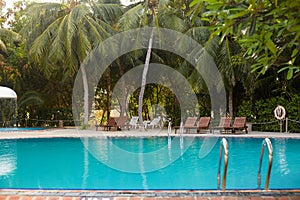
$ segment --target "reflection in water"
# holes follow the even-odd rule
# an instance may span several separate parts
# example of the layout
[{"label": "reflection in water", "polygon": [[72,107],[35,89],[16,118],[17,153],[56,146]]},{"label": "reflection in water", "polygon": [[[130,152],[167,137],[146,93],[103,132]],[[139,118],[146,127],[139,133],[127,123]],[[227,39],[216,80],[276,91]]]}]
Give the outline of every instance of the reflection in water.
[{"label": "reflection in water", "polygon": [[280,174],[285,175],[289,174],[290,172],[290,171],[287,160],[286,151],[286,140],[278,140],[280,141],[276,141],[275,145],[279,147],[276,152],[278,155],[279,159],[276,161],[278,161],[279,169]]},{"label": "reflection in water", "polygon": [[141,138],[139,142],[139,148],[140,152],[139,153],[139,159],[140,171],[142,179],[142,185],[144,189],[148,189],[147,181],[147,177],[145,173],[143,155],[143,139]]},{"label": "reflection in water", "polygon": [[[183,130],[184,132],[183,122],[181,122],[180,125],[180,149],[182,150],[184,146],[183,139]],[[182,153],[181,154],[182,156]]]},{"label": "reflection in water", "polygon": [[17,157],[16,150],[16,142],[14,141],[6,140],[2,140],[4,141],[0,141],[0,176],[6,176],[12,174],[16,168],[16,159],[17,161],[16,155]]},{"label": "reflection in water", "polygon": [[84,138],[83,141],[83,143],[85,147],[83,151],[84,153],[84,162],[83,160],[84,169],[83,180],[82,187],[85,188],[87,187],[87,180],[89,173],[89,154],[88,150],[89,144],[89,140],[88,138]]},{"label": "reflection in water", "polygon": [[[194,138],[190,137],[182,139],[176,137],[172,139],[171,149],[168,148],[168,142],[167,138],[150,138],[152,139],[141,138],[143,142],[143,149],[139,148],[139,138],[130,138],[121,140],[117,138],[91,138],[89,142],[89,146],[88,150],[97,160],[111,168],[114,169],[125,172],[134,173],[140,173],[141,168],[139,162],[140,164],[140,156],[143,155],[144,169],[145,173],[158,170],[167,166],[182,156],[192,142]],[[182,145],[184,142],[184,147],[180,146],[180,141]]]},{"label": "reflection in water", "polygon": [[170,150],[171,146],[171,136],[170,138],[171,130],[171,122],[169,122],[168,125],[168,147]]},{"label": "reflection in water", "polygon": [[99,138],[88,138],[89,144],[88,148],[85,144],[85,147],[86,149],[91,151],[97,160],[98,159],[102,160],[105,162],[109,162],[109,154],[111,147],[112,144],[109,139],[108,139],[104,137],[102,138],[103,137]]}]

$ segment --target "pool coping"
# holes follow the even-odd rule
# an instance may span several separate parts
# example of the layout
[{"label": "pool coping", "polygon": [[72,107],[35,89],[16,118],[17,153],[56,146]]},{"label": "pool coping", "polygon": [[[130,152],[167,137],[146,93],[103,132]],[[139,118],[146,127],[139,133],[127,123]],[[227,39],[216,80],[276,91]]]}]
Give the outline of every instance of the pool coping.
[{"label": "pool coping", "polygon": [[4,195],[6,196],[10,195],[27,196],[48,196],[71,197],[132,197],[199,197],[203,196],[207,197],[222,196],[273,196],[300,196],[300,189],[296,189],[270,190],[234,190],[232,189],[223,191],[221,190],[48,190],[14,189],[0,189],[0,195]]}]

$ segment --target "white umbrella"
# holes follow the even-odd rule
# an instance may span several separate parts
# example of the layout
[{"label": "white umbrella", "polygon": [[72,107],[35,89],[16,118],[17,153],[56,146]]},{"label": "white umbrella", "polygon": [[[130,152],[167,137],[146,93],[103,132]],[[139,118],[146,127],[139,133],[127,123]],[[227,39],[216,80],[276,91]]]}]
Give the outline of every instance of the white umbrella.
[{"label": "white umbrella", "polygon": [[17,98],[17,95],[15,91],[7,87],[0,86],[0,98]]}]

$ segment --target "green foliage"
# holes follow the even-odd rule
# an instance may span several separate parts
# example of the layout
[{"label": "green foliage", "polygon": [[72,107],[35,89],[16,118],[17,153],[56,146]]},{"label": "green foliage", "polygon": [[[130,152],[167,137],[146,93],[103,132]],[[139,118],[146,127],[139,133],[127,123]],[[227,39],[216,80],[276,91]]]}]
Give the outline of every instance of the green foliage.
[{"label": "green foliage", "polygon": [[286,71],[286,78],[289,80],[300,71],[300,58],[299,47],[300,25],[300,17],[298,14],[300,10],[300,2],[291,0],[283,1],[276,1],[275,5],[272,1],[255,1],[249,0],[245,1],[195,0],[190,5],[193,10],[192,16],[199,15],[203,21],[209,22],[212,31],[212,35],[220,36],[221,43],[226,37],[231,36],[241,45],[244,58],[251,63],[252,71],[258,71],[261,76],[265,74],[268,69],[273,68],[280,72]]},{"label": "green foliage", "polygon": [[[280,129],[279,122],[274,116],[274,109],[279,105],[283,106],[286,111],[286,116],[288,119],[298,121],[298,123],[293,121],[288,121],[288,128],[289,132],[300,132],[300,96],[295,94],[290,98],[286,98],[281,96],[273,97],[272,98],[259,100],[253,103],[249,101],[242,103],[244,104],[238,108],[237,116],[246,116],[248,122],[253,122],[253,130],[262,131],[275,131],[279,132]],[[285,121],[283,127],[283,131],[285,131]]]},{"label": "green foliage", "polygon": [[84,3],[73,5],[74,4],[69,5],[56,3],[32,3],[27,7],[23,16],[27,20],[21,32],[27,40],[26,41],[28,47],[31,60],[35,63],[42,65],[41,70],[49,77],[55,69],[63,66],[65,73],[72,76],[78,69],[80,65],[91,50],[99,45],[99,43],[114,33],[113,27],[108,23],[113,23],[122,13],[121,5],[89,4],[84,4]]},{"label": "green foliage", "polygon": [[74,126],[74,123],[71,108],[64,107],[62,108],[46,108],[41,106],[37,106],[35,110],[29,110],[29,108],[25,108],[23,107],[19,108],[18,113],[17,119],[18,121],[18,125],[22,127],[59,127],[60,120],[61,121],[63,121],[63,125],[66,126]]},{"label": "green foliage", "polygon": [[[254,130],[279,131],[279,126],[274,117],[273,110],[279,103],[287,109],[287,117],[294,120],[299,120],[300,62],[299,35],[300,37],[299,1],[256,1],[248,0],[244,1],[198,0],[171,1],[167,0],[160,1],[156,7],[149,8],[148,1],[125,7],[114,4],[104,4],[107,0],[102,1],[78,1],[71,5],[66,0],[61,3],[33,3],[29,5],[28,1],[19,1],[13,8],[2,14],[0,23],[2,28],[0,32],[0,84],[8,86],[16,90],[18,95],[20,125],[25,126],[58,126],[58,120],[65,120],[69,125],[73,125],[71,108],[72,102],[71,97],[74,78],[80,63],[91,50],[108,37],[120,31],[141,27],[145,25],[155,25],[183,32],[197,41],[209,52],[214,59],[222,75],[227,92],[233,91],[236,116],[247,116],[247,120],[254,123],[275,122],[272,124],[254,125]],[[204,81],[188,62],[178,56],[158,49],[153,49],[152,53],[151,62],[162,63],[175,69],[186,77],[197,95],[200,113],[202,116],[210,114],[210,101],[207,89]],[[181,113],[180,106],[174,94],[166,88],[153,84],[146,87],[143,112],[146,119],[156,112],[151,105],[159,105],[164,107],[167,117],[172,118],[172,125],[179,125]],[[146,50],[139,50],[127,54],[119,58],[122,67],[118,66],[117,61],[113,63],[110,75],[112,89],[122,75],[138,65],[144,63]],[[101,80],[97,89],[96,105],[97,109],[107,110],[107,80]],[[137,115],[138,89],[130,98],[128,116]],[[298,123],[289,122],[290,132],[300,132]],[[8,29],[3,29],[4,24],[12,26]],[[120,105],[119,101],[113,101],[112,105]],[[17,32],[27,37],[20,38]],[[28,63],[28,58],[34,62]],[[30,120],[24,121],[29,116]]]},{"label": "green foliage", "polygon": [[8,127],[12,125],[13,125],[16,115],[16,109],[17,105],[16,103],[16,99],[10,99],[0,98],[0,127]]}]

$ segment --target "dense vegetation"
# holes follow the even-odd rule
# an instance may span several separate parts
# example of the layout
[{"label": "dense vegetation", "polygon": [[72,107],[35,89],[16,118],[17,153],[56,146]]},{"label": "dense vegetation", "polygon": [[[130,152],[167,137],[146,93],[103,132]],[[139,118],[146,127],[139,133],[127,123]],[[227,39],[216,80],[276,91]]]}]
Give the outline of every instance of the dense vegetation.
[{"label": "dense vegetation", "polygon": [[[186,34],[202,45],[213,58],[223,78],[227,95],[227,115],[236,116],[246,116],[248,121],[253,123],[254,130],[278,131],[279,127],[273,113],[275,107],[280,104],[286,108],[291,132],[300,132],[300,15],[300,2],[290,0],[260,1],[248,0],[244,1],[236,0],[146,0],[123,7],[118,0],[94,0],[90,1],[70,0],[59,3],[34,3],[27,1],[16,2],[13,8],[5,9],[5,0],[0,0],[1,11],[0,26],[0,85],[14,89],[18,95],[18,123],[22,126],[57,126],[59,120],[64,120],[64,125],[73,125],[72,110],[72,91],[77,72],[85,73],[80,67],[87,55],[106,39],[123,31],[142,27],[153,26],[171,29]],[[144,65],[149,52],[147,48],[123,55],[113,62],[99,81],[93,103],[95,107],[90,118],[102,123],[117,111],[130,117],[138,114],[139,97],[141,88],[137,89],[130,97],[127,103],[119,99],[110,99],[113,89],[123,75],[139,65]],[[197,115],[206,116],[211,115],[211,105],[209,93],[204,81],[191,65],[178,55],[158,49],[151,49],[151,63],[161,63],[178,71],[189,81],[198,99]],[[142,110],[143,118],[148,119],[162,112],[172,119],[174,125],[180,122],[180,105],[173,91],[166,87],[158,84],[149,84],[145,87]],[[2,109],[0,121],[3,126],[7,124]],[[86,111],[91,110],[91,104]]]}]

